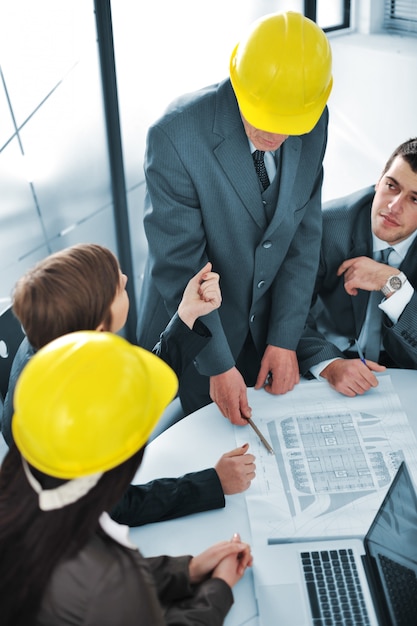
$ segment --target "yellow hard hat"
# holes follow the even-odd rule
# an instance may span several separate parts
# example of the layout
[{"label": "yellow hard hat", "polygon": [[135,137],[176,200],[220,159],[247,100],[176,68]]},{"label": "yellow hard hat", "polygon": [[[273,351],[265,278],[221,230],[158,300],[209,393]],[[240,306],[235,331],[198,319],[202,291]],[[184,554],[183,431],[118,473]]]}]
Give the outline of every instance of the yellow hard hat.
[{"label": "yellow hard hat", "polygon": [[72,479],[111,469],[128,459],[145,444],[164,409],[176,394],[178,383],[176,375],[168,365],[158,357],[112,333],[92,331],[81,331],[62,336],[44,347],[33,356],[20,375],[15,391],[14,399],[15,411],[12,422],[14,440],[23,458],[34,467],[48,475],[64,479]]},{"label": "yellow hard hat", "polygon": [[254,22],[248,33],[233,50],[230,62],[230,78],[242,115],[255,128],[272,133],[288,135],[300,135],[311,131],[319,120],[329,97],[333,83],[331,69],[332,60],[329,42],[324,32],[312,21],[299,13],[287,12],[267,15]]}]

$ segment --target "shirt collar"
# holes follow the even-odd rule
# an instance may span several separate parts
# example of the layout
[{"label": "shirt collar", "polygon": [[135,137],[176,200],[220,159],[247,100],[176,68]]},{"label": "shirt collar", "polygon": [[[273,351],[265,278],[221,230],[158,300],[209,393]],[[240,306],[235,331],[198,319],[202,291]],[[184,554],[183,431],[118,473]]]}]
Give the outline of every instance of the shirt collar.
[{"label": "shirt collar", "polygon": [[[248,137],[249,148],[250,147],[251,154],[257,149]],[[269,153],[270,154],[274,157],[275,157],[275,152],[277,151],[265,151],[265,153]]]},{"label": "shirt collar", "polygon": [[132,549],[137,550],[137,546],[130,541],[129,536],[129,527],[125,525],[120,524],[115,521],[104,511],[99,518],[99,523],[103,531],[116,542],[125,547]]},{"label": "shirt collar", "polygon": [[373,245],[373,251],[375,252],[380,251],[388,247],[392,247],[402,260],[404,259],[409,249],[417,235],[417,229],[409,237],[403,241],[399,243],[392,246],[386,242],[380,239],[372,233]]}]

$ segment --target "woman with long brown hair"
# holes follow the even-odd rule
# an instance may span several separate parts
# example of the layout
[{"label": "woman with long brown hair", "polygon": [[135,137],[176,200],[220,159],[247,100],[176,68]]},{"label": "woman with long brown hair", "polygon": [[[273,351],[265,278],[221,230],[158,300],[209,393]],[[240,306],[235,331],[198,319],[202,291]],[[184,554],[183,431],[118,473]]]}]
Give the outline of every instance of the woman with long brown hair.
[{"label": "woman with long brown hair", "polygon": [[176,375],[161,359],[114,334],[87,331],[72,333],[59,338],[37,352],[21,374],[15,391],[15,413],[12,425],[15,444],[6,456],[0,472],[0,601],[2,626],[115,626],[159,626],[173,624],[217,626],[221,624],[233,601],[231,589],[252,562],[249,546],[236,537],[213,546],[198,556],[144,558],[128,538],[127,529],[114,522],[107,513],[126,489],[141,462],[144,446],[160,415],[177,391]]}]

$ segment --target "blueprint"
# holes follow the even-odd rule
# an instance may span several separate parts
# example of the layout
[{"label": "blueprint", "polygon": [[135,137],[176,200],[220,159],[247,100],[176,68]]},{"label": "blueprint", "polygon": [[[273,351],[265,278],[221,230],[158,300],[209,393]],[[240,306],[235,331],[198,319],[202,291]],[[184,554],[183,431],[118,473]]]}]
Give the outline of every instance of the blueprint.
[{"label": "blueprint", "polygon": [[262,403],[262,396],[253,408],[253,420],[272,446],[276,454],[270,455],[252,429],[236,429],[237,446],[249,441],[251,450],[256,456],[257,475],[246,495],[246,499],[253,538],[256,543],[300,536],[334,536],[355,534],[362,535],[367,529],[401,461],[406,460],[412,474],[417,477],[417,441],[388,375],[379,379],[378,387],[361,396],[350,398],[333,391],[327,383],[300,384],[288,395],[270,397]]}]

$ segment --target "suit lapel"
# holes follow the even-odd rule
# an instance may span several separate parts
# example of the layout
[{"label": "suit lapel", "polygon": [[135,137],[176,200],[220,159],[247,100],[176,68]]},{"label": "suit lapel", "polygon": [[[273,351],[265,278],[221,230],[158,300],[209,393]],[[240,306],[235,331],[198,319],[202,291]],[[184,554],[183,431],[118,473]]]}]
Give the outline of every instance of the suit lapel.
[{"label": "suit lapel", "polygon": [[246,136],[243,131],[243,138],[240,132],[225,139],[214,151],[215,155],[223,169],[231,185],[247,210],[251,215],[258,226],[263,229],[266,225],[266,219],[263,205],[259,192],[259,187],[253,162],[248,145]]},{"label": "suit lapel", "polygon": [[417,237],[416,237],[410,247],[400,267],[401,270],[403,271],[414,288],[415,290],[417,287],[417,264],[415,260],[417,255]]},{"label": "suit lapel", "polygon": [[[353,235],[352,245],[347,258],[352,258],[360,256],[368,256],[372,258],[372,242],[370,222],[370,211],[366,210],[361,212],[357,217],[358,227],[354,228]],[[352,305],[354,316],[356,332],[356,337],[358,337],[362,328],[365,319],[367,306],[370,292],[359,289],[357,296],[351,296]]]},{"label": "suit lapel", "polygon": [[278,193],[277,206],[274,212],[267,231],[270,233],[277,229],[285,218],[288,217],[288,208],[293,191],[294,182],[298,168],[301,153],[302,141],[298,136],[290,136],[281,147],[281,165],[280,172],[276,175],[279,175],[278,186],[279,184]]},{"label": "suit lapel", "polygon": [[222,168],[232,187],[258,226],[263,230],[266,225],[266,219],[262,202],[259,192],[259,185],[249,148],[248,140],[242,123],[239,110],[235,96],[229,80],[225,80],[218,88],[216,105],[216,111],[213,128],[213,133],[219,135],[222,139],[214,150],[214,154]]}]

